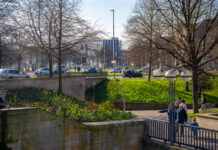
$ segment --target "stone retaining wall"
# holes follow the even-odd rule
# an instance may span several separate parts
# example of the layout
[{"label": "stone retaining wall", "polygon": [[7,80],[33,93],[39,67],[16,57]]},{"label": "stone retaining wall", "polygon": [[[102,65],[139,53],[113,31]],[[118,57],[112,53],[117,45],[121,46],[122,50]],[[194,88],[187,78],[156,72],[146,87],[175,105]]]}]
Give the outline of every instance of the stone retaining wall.
[{"label": "stone retaining wall", "polygon": [[1,119],[0,122],[0,147],[3,149],[21,150],[25,149],[46,150],[119,150],[142,150],[142,144],[141,139],[144,134],[144,121],[142,120],[111,121],[107,122],[87,123],[82,124],[67,120],[41,111],[35,110],[21,111],[0,112]]},{"label": "stone retaining wall", "polygon": [[[80,98],[85,99],[85,91],[93,85],[93,81],[95,81],[96,84],[98,84],[106,78],[95,77],[93,78],[87,78],[84,76],[64,76],[62,79],[62,85],[63,93],[64,93],[71,96],[75,96]],[[6,89],[12,89],[26,87],[32,87],[49,89],[49,88],[54,90],[57,91],[58,89],[58,77],[41,77],[43,78],[25,79],[20,79],[2,80],[0,81],[0,85],[4,85],[3,87]],[[1,96],[4,97],[4,95]],[[4,93],[3,91],[2,94]]]}]

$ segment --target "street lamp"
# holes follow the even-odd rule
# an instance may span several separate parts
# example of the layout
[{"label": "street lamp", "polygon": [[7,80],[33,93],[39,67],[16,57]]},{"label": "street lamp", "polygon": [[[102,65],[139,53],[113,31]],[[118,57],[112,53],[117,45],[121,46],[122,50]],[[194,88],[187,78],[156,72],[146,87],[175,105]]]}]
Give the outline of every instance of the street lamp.
[{"label": "street lamp", "polygon": [[123,69],[122,71],[123,85],[123,112],[125,116],[126,107],[125,102],[125,73]]},{"label": "street lamp", "polygon": [[[109,11],[112,11],[113,15],[113,40],[112,38],[113,44],[113,62],[115,62],[115,58],[114,53],[115,53],[115,49],[114,46],[115,48],[114,39],[115,35],[114,34],[114,11],[116,10],[113,9]],[[114,69],[115,63],[111,63],[113,64],[113,75],[115,79],[115,70]]]},{"label": "street lamp", "polygon": [[163,79],[165,74],[164,75],[164,70],[162,69],[156,69],[158,70],[154,70],[153,73],[153,77],[157,80],[162,80]]},{"label": "street lamp", "polygon": [[188,70],[183,70],[181,73],[180,78],[181,76],[182,80],[184,80],[186,82],[191,81],[192,77],[192,72]]},{"label": "street lamp", "polygon": [[[164,78],[169,81],[169,102],[170,106],[174,106],[175,104],[175,82],[178,77],[179,77],[179,73],[175,68],[168,70],[164,75],[164,71],[162,69],[158,69],[153,71],[153,77],[158,80],[160,80]],[[174,143],[175,139],[175,107],[172,107],[170,111],[171,111],[171,115],[169,117],[169,128],[168,133],[171,144]],[[190,81],[192,78],[192,73],[189,71],[184,69],[181,73],[180,77],[186,82]]]}]

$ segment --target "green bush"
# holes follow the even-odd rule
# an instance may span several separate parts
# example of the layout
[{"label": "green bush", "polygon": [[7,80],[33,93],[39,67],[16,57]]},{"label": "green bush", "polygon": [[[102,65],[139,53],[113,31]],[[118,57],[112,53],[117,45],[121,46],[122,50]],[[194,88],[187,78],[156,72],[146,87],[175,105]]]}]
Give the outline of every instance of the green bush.
[{"label": "green bush", "polygon": [[47,90],[28,87],[28,88],[17,89],[13,90],[6,91],[6,102],[14,106],[33,106],[45,111],[50,112],[56,113],[56,115],[66,117],[73,120],[82,121],[93,121],[106,120],[125,119],[135,117],[135,116],[130,113],[124,114],[123,113],[123,112],[119,110],[114,108],[112,103],[110,101],[103,103],[99,105],[95,103],[91,102],[88,102],[75,97],[71,97],[66,95],[59,95],[54,91],[50,89]]}]

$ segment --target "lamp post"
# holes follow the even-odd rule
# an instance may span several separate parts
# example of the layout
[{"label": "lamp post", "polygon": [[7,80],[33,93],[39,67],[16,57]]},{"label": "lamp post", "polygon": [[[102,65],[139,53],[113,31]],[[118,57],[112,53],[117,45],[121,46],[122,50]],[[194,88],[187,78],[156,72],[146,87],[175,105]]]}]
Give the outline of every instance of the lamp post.
[{"label": "lamp post", "polygon": [[114,11],[116,10],[113,9],[109,11],[112,11],[113,15],[113,40],[112,38],[113,44],[113,58],[112,62],[113,66],[113,75],[115,79],[115,69],[114,71],[115,67],[114,69],[115,65],[115,62],[116,64],[115,59],[115,55],[114,57],[115,51],[115,50],[114,46],[115,48],[114,43]]},{"label": "lamp post", "polygon": [[[169,81],[169,105],[171,106],[168,111],[172,111],[171,112],[171,113],[169,112],[169,120],[168,133],[169,139],[172,145],[174,143],[175,139],[175,111],[176,111],[174,106],[175,104],[175,82],[178,77],[179,77],[179,73],[176,69],[172,69],[168,70],[165,74],[163,69],[158,69],[154,71],[153,72],[153,77],[158,80],[162,80],[164,78]],[[186,82],[190,81],[192,78],[192,73],[189,71],[184,69],[181,73],[180,77]]]},{"label": "lamp post", "polygon": [[124,74],[125,74],[123,70],[123,75],[122,74],[123,80],[123,112],[125,116],[126,105],[125,107],[125,75]]}]

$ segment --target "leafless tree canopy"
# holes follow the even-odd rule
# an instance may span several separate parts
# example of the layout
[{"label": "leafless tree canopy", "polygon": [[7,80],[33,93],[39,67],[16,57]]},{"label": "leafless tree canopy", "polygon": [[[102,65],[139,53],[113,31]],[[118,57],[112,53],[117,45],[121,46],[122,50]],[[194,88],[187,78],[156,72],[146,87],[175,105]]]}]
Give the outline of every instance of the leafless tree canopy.
[{"label": "leafless tree canopy", "polygon": [[[217,1],[213,0],[155,0],[151,1],[145,0],[138,0],[135,7],[134,11],[131,16],[126,27],[127,32],[130,36],[132,41],[136,41],[138,39],[145,39],[149,41],[154,44],[157,50],[161,50],[165,51],[171,55],[184,67],[188,69],[192,70],[193,78],[192,77],[193,83],[193,98],[194,112],[198,111],[197,107],[198,97],[198,76],[204,71],[203,66],[209,62],[214,61],[218,59],[217,46],[218,38],[217,29],[218,25],[217,10]],[[151,44],[150,49],[151,51],[153,48]]]},{"label": "leafless tree canopy", "polygon": [[[130,17],[126,26],[126,31],[129,37],[129,39],[134,46],[135,47],[139,42],[144,44],[138,44],[140,45],[136,47],[140,47],[143,50],[145,54],[143,59],[147,59],[149,63],[149,76],[148,80],[150,81],[151,71],[152,62],[154,53],[153,51],[155,50],[152,44],[155,39],[154,40],[155,35],[153,34],[162,32],[161,31],[161,26],[159,26],[160,19],[161,19],[159,14],[157,10],[155,8],[155,4],[153,0],[138,0],[135,5],[135,7],[131,16]],[[149,43],[150,44],[145,44],[145,43]],[[146,58],[144,57],[149,56]],[[144,45],[144,47],[141,46]]]}]

